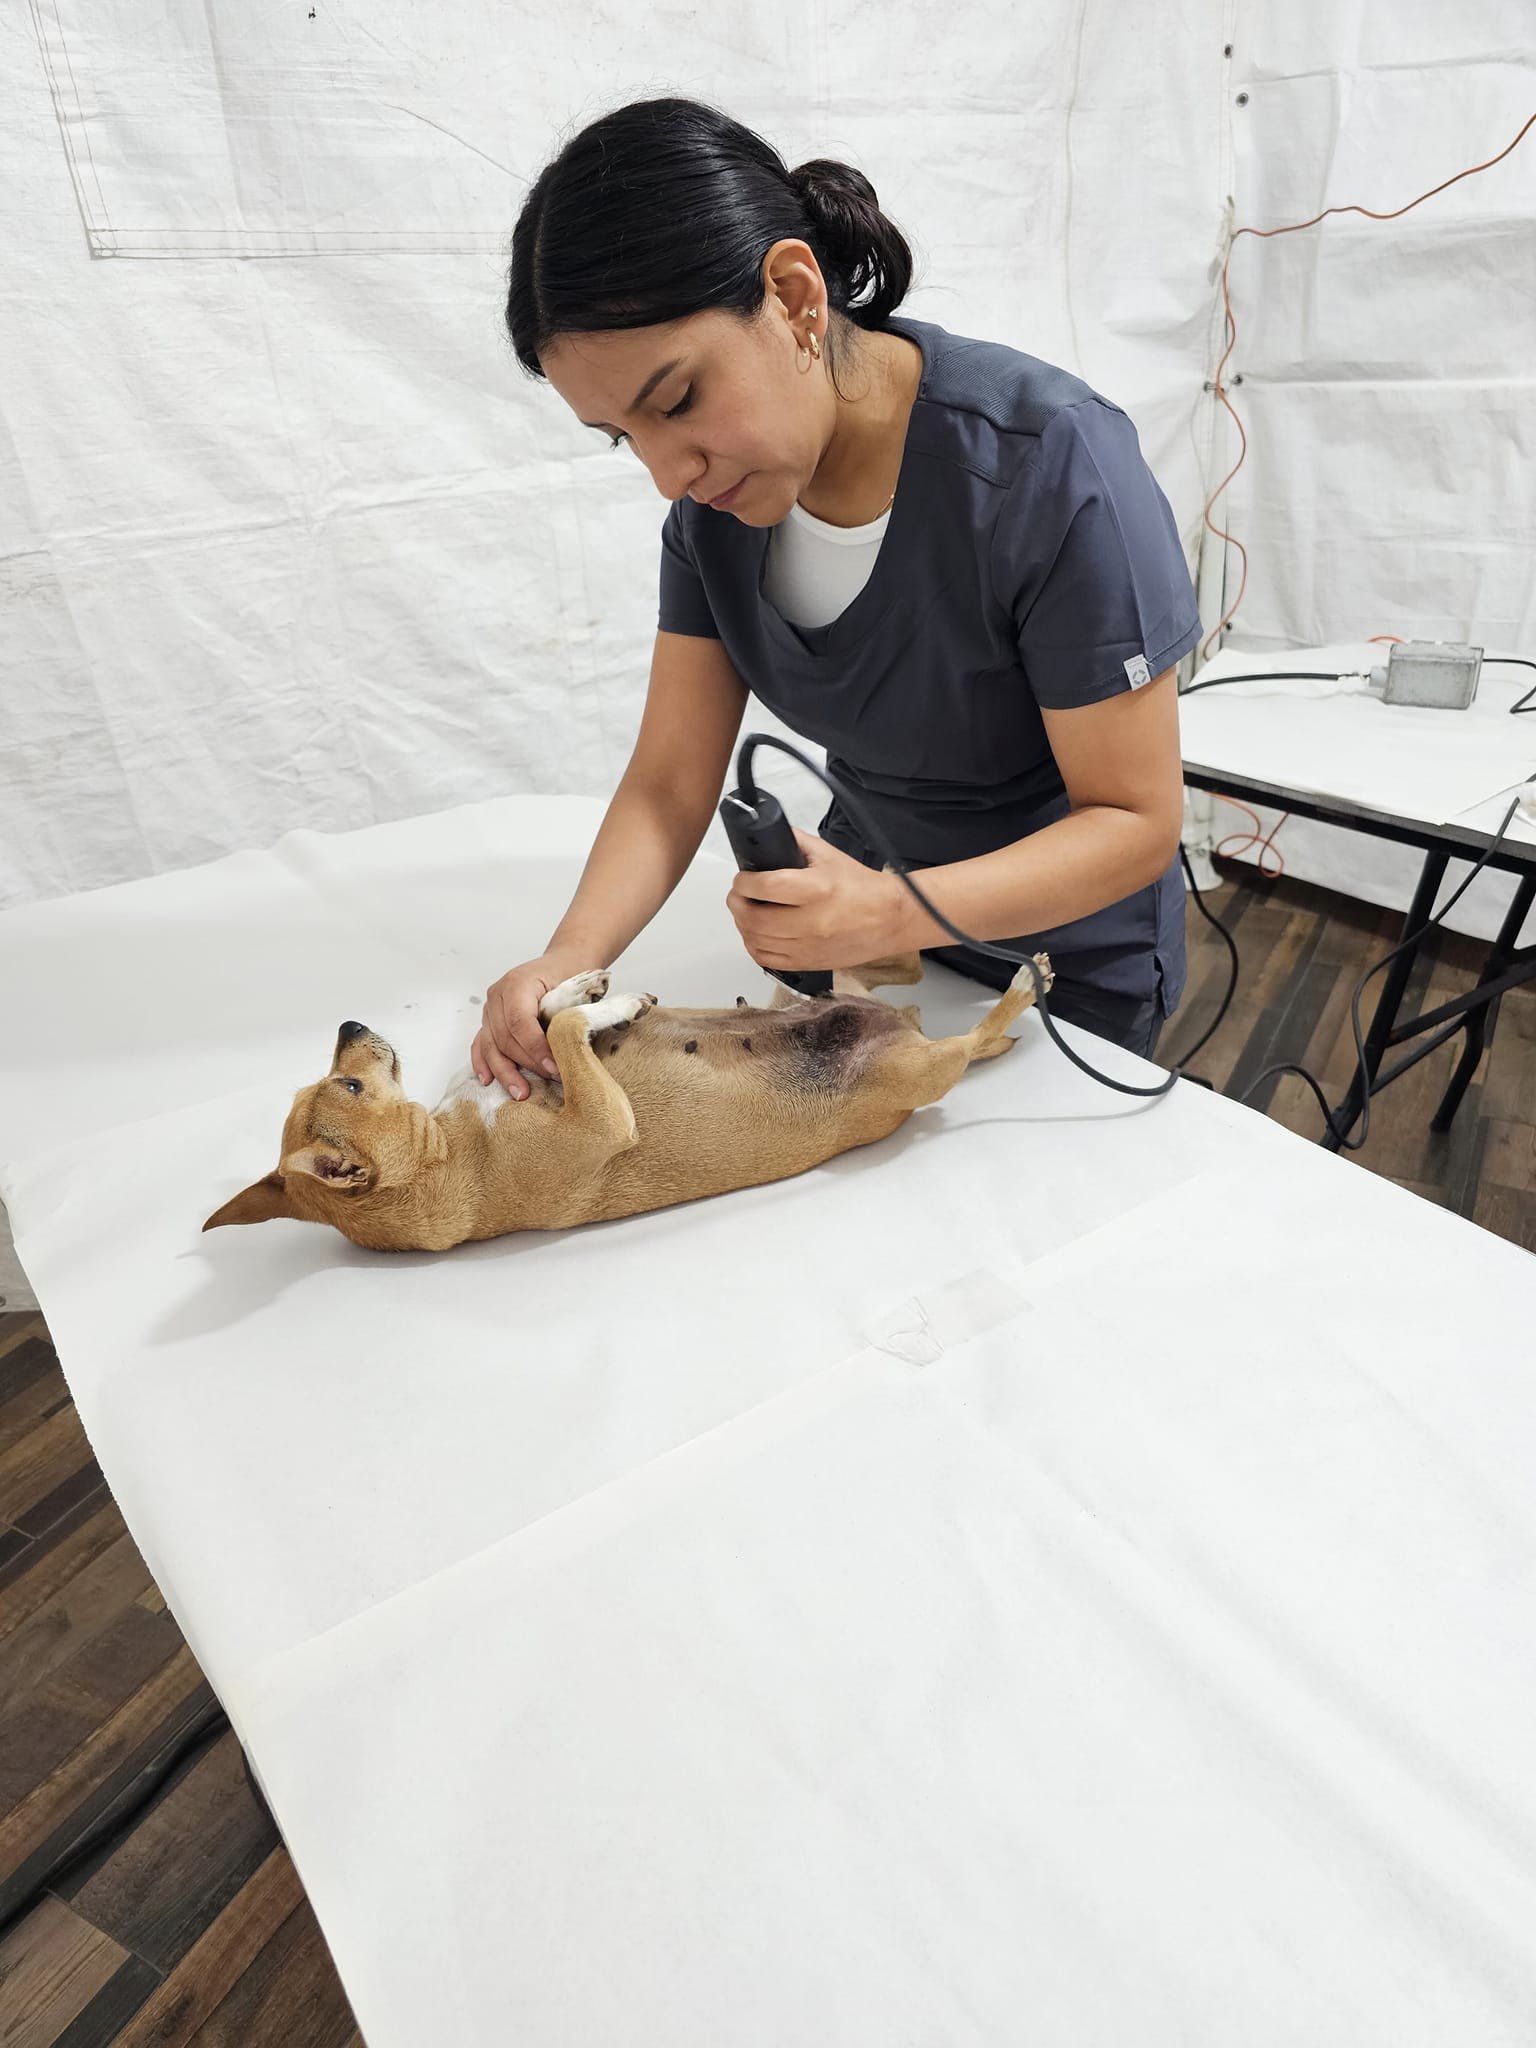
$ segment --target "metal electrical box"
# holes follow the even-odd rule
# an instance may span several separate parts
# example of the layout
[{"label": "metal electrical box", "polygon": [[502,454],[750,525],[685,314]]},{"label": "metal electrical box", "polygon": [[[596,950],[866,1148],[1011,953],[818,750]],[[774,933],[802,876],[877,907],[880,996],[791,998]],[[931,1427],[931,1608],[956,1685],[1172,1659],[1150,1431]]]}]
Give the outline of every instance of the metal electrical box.
[{"label": "metal electrical box", "polygon": [[[1475,698],[1484,649],[1459,643],[1409,641],[1391,646],[1382,689],[1384,703],[1444,708],[1467,708]],[[1372,671],[1372,688],[1377,687],[1375,679],[1384,672]]]}]

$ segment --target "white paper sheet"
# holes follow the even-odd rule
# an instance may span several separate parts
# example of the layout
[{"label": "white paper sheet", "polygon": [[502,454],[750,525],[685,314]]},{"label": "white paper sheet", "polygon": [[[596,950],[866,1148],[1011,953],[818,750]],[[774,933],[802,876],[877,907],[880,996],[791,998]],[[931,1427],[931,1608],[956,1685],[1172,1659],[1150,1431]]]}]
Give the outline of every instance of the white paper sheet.
[{"label": "white paper sheet", "polygon": [[1536,1394],[1527,1352],[1534,1269],[1525,1256],[1381,1182],[1294,1145],[1253,1166],[1212,1171],[1033,1264],[974,1268],[910,1302],[879,1343],[242,1680],[237,1706],[371,2046],[582,2042],[922,2044],[1250,2048],[1517,2048],[1536,2028],[1535,1516]]},{"label": "white paper sheet", "polygon": [[[1499,791],[1491,797],[1461,813],[1454,822],[1463,828],[1492,836],[1503,825],[1505,811],[1520,789],[1518,785]],[[1505,829],[1505,840],[1527,846],[1536,845],[1536,822],[1518,808]],[[1536,782],[1536,761],[1532,761],[1532,780]],[[1532,733],[1533,751],[1536,751],[1536,732]]]},{"label": "white paper sheet", "polygon": [[[1482,2048],[1526,1996],[1507,1931],[1526,1903],[1525,1838],[1475,1854],[1516,1752],[1499,1718],[1521,1643],[1492,1624],[1475,1644],[1419,1599],[1419,1551],[1381,1553],[1375,1589],[1407,1682],[1447,1654],[1484,1716],[1460,1779],[1427,1761],[1441,1711],[1398,1742],[1383,1717],[1337,1738],[1349,1688],[1292,1728],[1336,1644],[1301,1625],[1325,1586],[1305,1480],[1321,1447],[1327,1511],[1358,1547],[1387,1508],[1400,1541],[1409,1395],[1456,1454],[1412,1471],[1415,1528],[1461,1546],[1469,1613],[1526,1595],[1523,1535],[1473,1565],[1467,1517],[1520,1522],[1531,1452],[1523,1337],[1536,1303],[1536,1265],[1510,1248],[1193,1086],[1154,1103],[1110,1095],[1067,1064],[1027,1016],[1017,1044],[887,1139],[789,1181],[586,1229],[515,1236],[438,1255],[364,1253],[325,1229],[288,1222],[200,1235],[210,1209],[271,1165],[290,1093],[328,1061],[338,1012],[358,1011],[397,1042],[411,1092],[428,1102],[464,1055],[471,962],[505,964],[508,916],[567,902],[590,841],[590,805],[553,799],[473,807],[0,918],[0,967],[55,965],[36,998],[0,1008],[0,1183],[87,1433],[140,1550],[272,1793],[370,2045],[612,2039],[626,2010],[644,2039],[730,2038],[846,2042],[901,2038],[993,2042],[997,2012],[1023,1995],[1067,2044],[1124,2038],[1129,1999],[1151,2016],[1135,2039],[1220,2040],[1239,1981],[1261,1986],[1280,2016],[1368,2002],[1396,2022],[1388,1962]],[[722,909],[730,870],[702,857],[632,955],[637,983],[680,1002],[766,994]],[[1244,1563],[1220,1627],[1186,1586],[1170,1612],[1110,1538],[1141,1468],[1194,1558],[1229,1546]],[[70,1086],[95,1026],[83,933],[132,995],[99,1088]],[[1057,1403],[1108,1488],[1080,1515],[1081,1475],[1034,1471]],[[938,968],[915,995],[930,1033],[964,1026],[992,996]],[[973,1344],[980,1374],[959,1410],[889,1396]],[[476,1914],[515,1903],[495,1986],[468,1945]],[[1376,1407],[1342,1368],[1383,1354],[1408,1364]],[[1303,1936],[1335,1942],[1326,1993],[1285,1960]],[[1279,1491],[1222,1477],[1243,1440],[1270,1458]],[[1151,1077],[1132,1055],[1073,1033],[1113,1073]],[[1036,1405],[1026,1419],[999,1406],[1022,1361]],[[1354,1434],[1330,1447],[1317,1412],[1339,1397]],[[1382,1877],[1383,1842],[1412,1874],[1406,1897]],[[1282,1933],[1233,1944],[1243,1914]]]}]

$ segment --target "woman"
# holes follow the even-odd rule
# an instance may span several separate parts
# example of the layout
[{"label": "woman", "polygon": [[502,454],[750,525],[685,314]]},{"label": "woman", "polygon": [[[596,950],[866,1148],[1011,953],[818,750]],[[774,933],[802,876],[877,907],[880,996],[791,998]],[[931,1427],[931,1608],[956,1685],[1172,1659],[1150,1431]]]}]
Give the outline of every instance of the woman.
[{"label": "woman", "polygon": [[[911,253],[858,170],[820,159],[791,172],[763,139],[712,107],[657,98],[603,116],[570,141],[531,187],[514,231],[506,320],[520,363],[549,382],[584,423],[631,448],[671,506],[661,531],[659,624],[639,737],[567,911],[542,955],[513,968],[489,991],[471,1063],[525,1097],[521,1066],[554,1071],[536,1011],[542,992],[578,969],[612,963],[653,917],[689,866],[721,797],[749,691],[810,740],[950,920],[973,937],[1051,954],[1054,1013],[1148,1055],[1183,990],[1183,894],[1177,855],[1183,800],[1173,667],[1202,630],[1175,523],[1125,413],[1069,373],[1016,350],[893,314],[911,281]],[[834,968],[914,948],[998,987],[1013,973],[1008,963],[952,943],[832,803],[805,848],[807,868],[736,878],[726,901],[751,956],[766,968]]]}]

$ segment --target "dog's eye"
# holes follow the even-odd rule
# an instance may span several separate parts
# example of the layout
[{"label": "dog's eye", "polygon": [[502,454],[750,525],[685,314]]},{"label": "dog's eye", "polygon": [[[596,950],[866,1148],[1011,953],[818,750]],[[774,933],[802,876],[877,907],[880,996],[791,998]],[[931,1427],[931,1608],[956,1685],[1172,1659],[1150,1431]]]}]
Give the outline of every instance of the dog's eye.
[{"label": "dog's eye", "polygon": [[360,1095],[364,1086],[358,1078],[339,1077],[342,1081],[342,1085],[355,1095]]}]

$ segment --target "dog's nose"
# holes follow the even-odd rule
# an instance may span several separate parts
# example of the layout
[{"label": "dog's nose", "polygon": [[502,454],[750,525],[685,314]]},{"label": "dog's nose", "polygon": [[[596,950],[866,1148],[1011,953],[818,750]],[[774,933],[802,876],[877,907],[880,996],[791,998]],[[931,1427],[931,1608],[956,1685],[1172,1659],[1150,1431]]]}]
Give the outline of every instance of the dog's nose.
[{"label": "dog's nose", "polygon": [[363,1024],[354,1020],[350,1020],[342,1023],[339,1028],[338,1038],[340,1042],[347,1043],[366,1033],[367,1027]]}]

